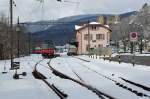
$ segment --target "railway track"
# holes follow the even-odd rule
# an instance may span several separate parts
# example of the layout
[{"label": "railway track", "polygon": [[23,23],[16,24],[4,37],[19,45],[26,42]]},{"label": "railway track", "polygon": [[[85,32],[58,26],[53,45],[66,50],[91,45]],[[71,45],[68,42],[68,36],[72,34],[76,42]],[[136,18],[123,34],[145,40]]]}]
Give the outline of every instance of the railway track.
[{"label": "railway track", "polygon": [[[47,63],[48,65],[49,66],[44,65],[41,63],[44,59],[36,63],[33,73],[34,76],[38,79],[40,79],[51,89],[61,98],[59,99],[66,99],[68,95],[59,90],[54,84],[51,84],[46,80],[47,78],[35,68],[39,65],[40,65],[48,69],[50,69],[55,76],[59,76],[60,78],[70,80],[86,88],[94,93],[98,96],[99,96],[100,99],[117,99],[107,94],[102,92],[98,89],[90,85],[85,81],[84,80],[80,75],[77,70],[74,69],[69,66],[67,67],[70,68],[75,75],[80,79],[78,80],[71,77],[66,74],[64,74],[61,72],[57,70],[51,66],[51,61],[53,60],[49,59],[51,60]],[[90,71],[91,71],[102,77],[111,81],[115,83],[115,85],[116,85],[135,94],[140,97],[145,97],[150,98],[150,96],[147,94],[134,89],[134,88],[129,87],[129,86],[124,83],[120,82],[116,80],[110,76],[105,75],[97,71],[92,69],[85,65],[79,62],[77,63],[83,66],[81,67],[83,67],[89,70]],[[143,85],[138,84],[134,82],[128,80],[122,77],[118,77],[122,80],[127,83],[137,87],[140,88],[145,89],[143,90],[149,91],[149,88]],[[83,60],[79,58],[78,59],[85,62],[89,62],[90,61]],[[69,65],[71,65],[70,63]]]},{"label": "railway track", "polygon": [[[46,77],[37,70],[36,68],[38,65],[38,64],[45,67],[45,68],[50,69],[55,76],[59,76],[60,78],[70,80],[77,83],[78,84],[86,88],[94,93],[98,96],[99,96],[100,99],[117,99],[107,94],[102,92],[98,89],[90,85],[85,81],[84,80],[79,74],[78,71],[72,68],[71,68],[68,66],[72,71],[79,79],[79,80],[73,78],[57,70],[53,67],[51,65],[51,60],[52,62],[51,58],[50,60],[47,64],[49,65],[47,66],[46,66],[42,64],[41,63],[42,60],[36,63],[35,68],[33,72],[34,74],[35,72],[35,77],[36,75],[38,79],[40,79],[50,87],[60,98],[60,99],[64,99],[67,98],[68,95],[62,92],[53,84],[51,84],[46,81]],[[85,65],[79,62],[77,63],[81,65],[85,68],[93,72],[102,77],[111,81],[115,83],[115,85],[116,85],[135,94],[140,97],[145,97],[150,98],[150,96],[147,94],[143,92],[141,92],[130,87],[124,83],[121,82],[114,79],[113,77],[105,75],[93,69],[92,69]],[[140,85],[134,82],[128,80],[121,77],[119,78],[121,79],[127,83],[135,86],[139,88],[143,88],[145,91],[145,88],[148,92],[149,90],[149,88],[142,85]],[[89,61],[85,61],[83,60],[81,61],[87,62]]]},{"label": "railway track", "polygon": [[128,80],[122,77],[118,77],[121,79],[126,82],[136,86],[142,88],[143,90],[150,91],[150,87],[144,86],[146,85],[139,84],[135,82]]},{"label": "railway track", "polygon": [[[74,69],[69,66],[66,67],[69,68],[75,75],[81,82],[85,82]],[[67,63],[66,59],[65,62],[66,63]],[[69,65],[70,65],[70,64],[69,63]]]},{"label": "railway track", "polygon": [[[89,66],[84,64],[80,62],[76,62],[85,68],[95,73],[100,76],[113,82],[118,86],[135,94],[140,97],[145,97],[150,98],[150,95],[146,94],[147,93],[139,92],[139,91],[129,87],[130,86],[123,84],[125,83],[120,82],[109,76],[107,76],[93,69],[89,68]],[[136,87],[141,88],[146,91],[150,91],[150,88],[146,86],[142,85],[132,81],[130,81],[122,77],[118,77],[118,78],[131,85]],[[85,61],[85,58],[84,60],[79,58],[73,57],[74,58],[78,59],[85,62],[87,62],[89,61]]]},{"label": "railway track", "polygon": [[62,73],[54,68],[50,65],[51,59],[48,63],[48,65],[52,71],[53,74],[60,77],[61,78],[70,80],[77,83],[82,86],[86,88],[94,93],[100,97],[98,98],[105,99],[117,99],[115,98],[114,97],[107,94],[103,92],[102,92],[96,88],[90,85],[85,83],[85,82],[77,80],[67,75]]},{"label": "railway track", "polygon": [[37,70],[37,67],[39,64],[44,67],[51,70],[54,75],[55,73],[55,75],[60,77],[61,78],[65,79],[70,80],[77,83],[78,84],[88,89],[89,90],[91,90],[94,94],[95,92],[97,96],[98,95],[100,99],[116,99],[114,98],[113,97],[106,94],[102,92],[101,92],[95,88],[94,88],[91,86],[79,81],[72,78],[58,71],[51,66],[50,67],[50,63],[51,59],[48,63],[49,67],[46,66],[40,63],[41,62],[45,59],[41,60],[40,61],[36,63],[33,73],[33,74],[36,79],[40,79],[41,80],[47,85],[48,85],[48,87],[54,91],[60,98],[61,99],[65,99],[69,96],[68,95],[60,91],[54,84],[50,84],[46,79],[47,79],[44,75]]},{"label": "railway track", "polygon": [[43,59],[41,60],[35,64],[35,67],[33,72],[31,73],[33,74],[35,78],[40,79],[51,89],[58,95],[60,99],[65,99],[69,96],[68,95],[60,91],[54,84],[50,84],[46,79],[47,79],[44,75],[37,70],[37,68],[38,64],[43,65],[41,66],[47,67],[40,63],[41,62],[45,59]]}]

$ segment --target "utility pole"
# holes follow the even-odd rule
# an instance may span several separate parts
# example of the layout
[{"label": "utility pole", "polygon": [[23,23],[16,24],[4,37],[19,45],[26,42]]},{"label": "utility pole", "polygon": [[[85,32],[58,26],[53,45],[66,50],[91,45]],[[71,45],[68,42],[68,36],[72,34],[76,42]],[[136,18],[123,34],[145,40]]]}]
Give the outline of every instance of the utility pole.
[{"label": "utility pole", "polygon": [[10,0],[10,34],[11,32],[10,37],[10,46],[11,48],[10,47],[11,51],[11,68],[9,69],[13,69],[13,0]]},{"label": "utility pole", "polygon": [[28,36],[28,52],[30,56],[31,43],[31,33],[29,31]]},{"label": "utility pole", "polygon": [[90,23],[88,19],[88,49],[89,55],[90,53],[90,37],[91,39],[90,34],[90,28],[89,30],[90,24],[89,23]]},{"label": "utility pole", "polygon": [[20,42],[19,44],[20,40],[20,27],[19,18],[18,16],[17,28],[16,26],[17,38],[17,51],[18,49],[17,53],[18,51],[17,56],[19,59],[20,55]]}]

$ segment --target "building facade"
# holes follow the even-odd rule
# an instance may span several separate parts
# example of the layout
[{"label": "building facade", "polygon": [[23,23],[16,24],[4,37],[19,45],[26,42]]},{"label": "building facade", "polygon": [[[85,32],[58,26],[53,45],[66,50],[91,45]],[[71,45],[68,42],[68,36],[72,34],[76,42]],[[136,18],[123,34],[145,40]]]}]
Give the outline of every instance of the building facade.
[{"label": "building facade", "polygon": [[84,26],[75,26],[76,32],[76,39],[78,43],[78,49],[77,53],[80,54],[88,54],[89,52],[89,50],[98,48],[107,47],[109,45],[110,41],[110,35],[111,31],[109,27],[110,26],[104,25],[102,25],[96,22],[91,22],[91,23],[83,25]]}]

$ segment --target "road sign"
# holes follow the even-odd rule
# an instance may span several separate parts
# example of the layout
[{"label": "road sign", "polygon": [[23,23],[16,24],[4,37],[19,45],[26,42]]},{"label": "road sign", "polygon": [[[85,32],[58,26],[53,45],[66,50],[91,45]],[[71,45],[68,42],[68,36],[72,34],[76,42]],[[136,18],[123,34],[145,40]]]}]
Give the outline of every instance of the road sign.
[{"label": "road sign", "polygon": [[13,62],[13,69],[19,69],[20,67],[20,62]]},{"label": "road sign", "polygon": [[130,41],[133,42],[137,42],[138,40],[138,33],[136,32],[131,32],[130,35]]}]

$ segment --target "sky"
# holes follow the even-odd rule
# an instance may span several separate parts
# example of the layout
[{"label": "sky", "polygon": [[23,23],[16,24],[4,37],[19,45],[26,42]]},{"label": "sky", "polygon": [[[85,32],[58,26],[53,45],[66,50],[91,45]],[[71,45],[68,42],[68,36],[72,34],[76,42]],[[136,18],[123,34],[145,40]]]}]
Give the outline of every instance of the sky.
[{"label": "sky", "polygon": [[[14,0],[16,5],[15,7],[14,5],[14,22],[16,22],[18,16],[20,17],[20,21],[23,22],[28,22],[32,21],[32,22],[36,21],[45,20],[53,20],[64,17],[69,16],[84,14],[119,14],[132,11],[137,11],[141,8],[144,3],[146,3],[150,4],[150,0],[64,0],[67,2],[57,2],[57,0],[44,0],[44,2],[42,4],[40,1],[36,0]],[[0,13],[2,13],[8,16],[9,16],[9,0],[0,0]]]}]

